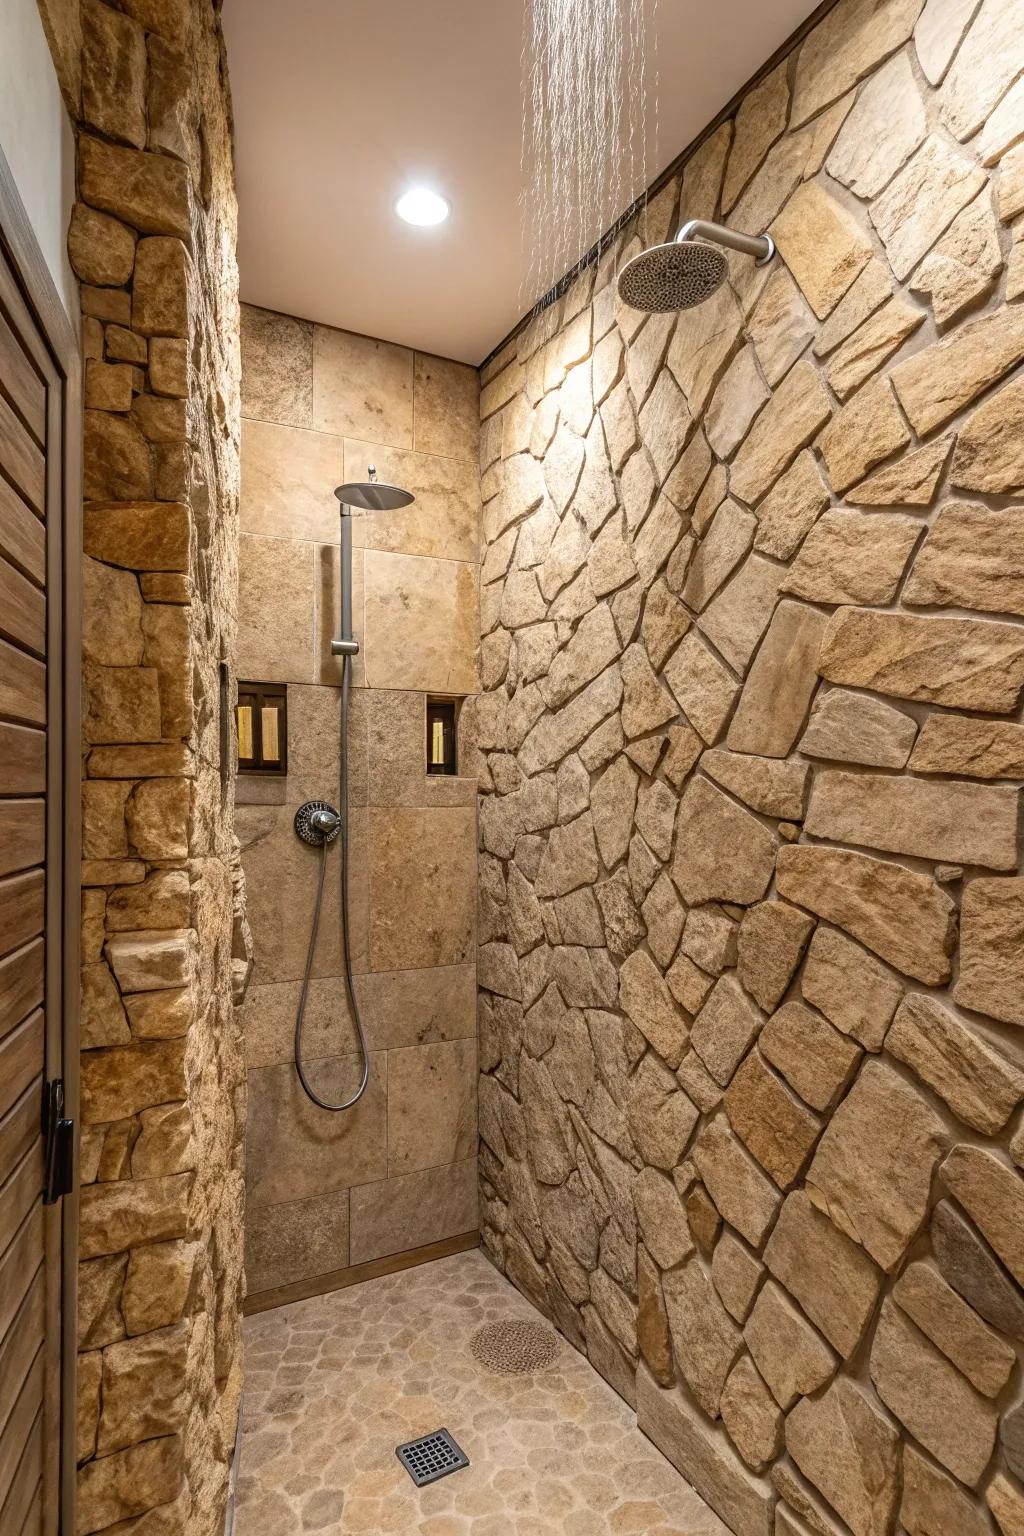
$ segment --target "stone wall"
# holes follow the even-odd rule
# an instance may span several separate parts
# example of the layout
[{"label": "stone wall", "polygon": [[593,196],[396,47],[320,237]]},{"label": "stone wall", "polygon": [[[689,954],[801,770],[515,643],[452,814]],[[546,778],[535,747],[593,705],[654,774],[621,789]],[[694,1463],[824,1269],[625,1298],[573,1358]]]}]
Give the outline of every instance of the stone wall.
[{"label": "stone wall", "polygon": [[[238,669],[242,681],[282,684],[288,693],[287,775],[239,775],[237,816],[255,945],[254,981],[242,1016],[250,1098],[246,1138],[248,1294],[262,1304],[346,1282],[358,1266],[476,1231],[476,789],[472,762],[456,777],[426,776],[426,696],[476,693],[477,586],[479,541],[478,382],[475,368],[246,305],[242,307],[242,479]],[[322,857],[294,833],[294,812],[309,797],[339,803],[340,660],[329,653],[339,629],[339,511],[333,488],[344,480],[363,480],[372,461],[382,480],[410,488],[417,500],[401,512],[353,517],[353,620],[361,650],[354,663],[349,735],[351,830],[351,947],[370,1054],[370,1081],[362,1101],[342,1114],[320,1110],[304,1096],[292,1062],[295,1019]],[[339,924],[339,844],[329,850],[323,912],[304,1035],[305,1070],[316,1091],[334,1100],[352,1092],[362,1068],[345,994]]]},{"label": "stone wall", "polygon": [[236,912],[240,879],[232,827],[230,669],[235,637],[238,462],[238,312],[230,110],[217,3],[207,0],[124,0],[119,9],[91,0],[82,5],[80,71],[67,58],[75,32],[67,16],[50,16],[50,36],[63,43],[62,80],[78,116],[78,193],[68,247],[81,287],[85,368],[83,961],[77,1530],[204,1535],[222,1530],[239,1395],[244,1084],[232,998],[232,972],[245,974],[244,920]]},{"label": "stone wall", "polygon": [[[1018,789],[1024,770],[1024,577],[1024,370],[1024,14],[1018,0],[841,0],[798,49],[755,87],[601,260],[484,369],[480,980],[482,1228],[487,1252],[637,1408],[640,1424],[740,1536],[1020,1533],[1024,1526],[1024,1410],[1017,1354],[1024,1332],[1024,1069],[1024,881],[1019,872]],[[767,269],[730,257],[731,283],[698,310],[648,318],[617,303],[613,277],[626,256],[673,233],[679,218],[716,216],[776,239],[780,257]]]}]

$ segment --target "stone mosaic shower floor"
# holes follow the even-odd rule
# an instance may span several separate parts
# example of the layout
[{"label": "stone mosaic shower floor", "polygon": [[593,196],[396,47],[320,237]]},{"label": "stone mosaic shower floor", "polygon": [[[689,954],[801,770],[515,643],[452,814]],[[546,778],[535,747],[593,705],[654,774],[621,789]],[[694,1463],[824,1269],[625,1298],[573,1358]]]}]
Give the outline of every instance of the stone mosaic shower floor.
[{"label": "stone mosaic shower floor", "polygon": [[[248,1318],[244,1326],[246,1385],[234,1536],[295,1536],[299,1533],[419,1533],[430,1536],[729,1536],[724,1526],[636,1427],[632,1413],[579,1354],[561,1339],[554,1363],[534,1376],[492,1375],[472,1356],[469,1339],[481,1324],[509,1318],[536,1319],[536,1313],[477,1250]],[[395,1445],[445,1426],[470,1457],[470,1467],[418,1490],[395,1457]]]}]

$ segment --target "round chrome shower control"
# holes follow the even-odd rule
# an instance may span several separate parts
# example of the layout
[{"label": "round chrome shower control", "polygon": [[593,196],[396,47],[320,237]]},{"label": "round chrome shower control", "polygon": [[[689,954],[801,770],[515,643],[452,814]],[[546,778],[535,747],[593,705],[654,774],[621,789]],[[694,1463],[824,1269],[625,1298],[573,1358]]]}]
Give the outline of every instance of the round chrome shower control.
[{"label": "round chrome shower control", "polygon": [[334,840],[341,830],[341,815],[327,802],[315,800],[306,802],[299,807],[295,815],[294,824],[295,830],[300,839],[312,846],[319,847]]}]

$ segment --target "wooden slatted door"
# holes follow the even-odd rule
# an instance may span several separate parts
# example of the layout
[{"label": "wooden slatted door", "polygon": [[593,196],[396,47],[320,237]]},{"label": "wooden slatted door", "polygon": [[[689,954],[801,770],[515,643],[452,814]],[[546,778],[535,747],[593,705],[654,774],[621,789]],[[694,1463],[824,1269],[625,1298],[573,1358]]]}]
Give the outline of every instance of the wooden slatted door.
[{"label": "wooden slatted door", "polygon": [[62,1387],[62,1272],[64,1227],[54,1157],[52,1083],[62,1078],[66,952],[64,755],[62,518],[65,492],[63,443],[66,384],[12,251],[0,238],[0,1531],[5,1536],[42,1536],[60,1529]]}]

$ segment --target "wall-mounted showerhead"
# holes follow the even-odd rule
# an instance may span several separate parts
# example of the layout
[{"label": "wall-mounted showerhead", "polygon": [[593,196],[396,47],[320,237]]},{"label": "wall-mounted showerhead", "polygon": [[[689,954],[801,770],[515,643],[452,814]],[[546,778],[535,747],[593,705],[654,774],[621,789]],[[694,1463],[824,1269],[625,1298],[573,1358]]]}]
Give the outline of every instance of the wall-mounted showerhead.
[{"label": "wall-mounted showerhead", "polygon": [[337,487],[334,493],[344,509],[348,508],[365,512],[390,511],[400,509],[414,502],[415,496],[403,488],[377,482],[375,466],[369,465],[367,481],[347,483]]},{"label": "wall-mounted showerhead", "polygon": [[728,269],[726,258],[718,246],[726,246],[754,257],[758,265],[765,265],[775,255],[775,247],[770,235],[750,236],[708,221],[691,220],[683,224],[673,242],[652,247],[631,259],[618,274],[618,294],[631,307],[650,313],[662,313],[694,307],[708,300],[725,281]]}]

